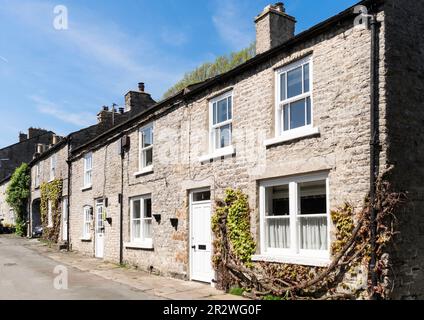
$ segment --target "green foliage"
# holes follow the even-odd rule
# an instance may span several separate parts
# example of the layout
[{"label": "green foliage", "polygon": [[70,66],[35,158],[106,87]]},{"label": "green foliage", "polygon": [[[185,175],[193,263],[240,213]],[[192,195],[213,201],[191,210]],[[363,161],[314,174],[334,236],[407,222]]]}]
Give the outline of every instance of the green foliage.
[{"label": "green foliage", "polygon": [[334,256],[341,251],[345,246],[351,237],[354,229],[355,228],[355,224],[353,219],[354,215],[354,211],[353,207],[349,204],[345,204],[344,206],[340,208],[336,211],[331,211],[331,217],[335,227],[337,231],[336,236],[337,239],[333,242],[332,247],[332,252]]},{"label": "green foliage", "polygon": [[185,74],[182,80],[180,81],[172,87],[165,93],[163,98],[167,98],[177,93],[185,88],[190,85],[204,81],[208,79],[219,75],[231,70],[245,62],[255,56],[255,42],[251,46],[238,52],[231,53],[229,56],[221,56],[216,59],[213,63],[205,63],[198,67],[194,70]]},{"label": "green foliage", "polygon": [[251,265],[251,258],[256,250],[256,244],[251,234],[250,223],[250,211],[248,203],[247,196],[240,191],[229,190],[226,191],[226,197],[225,201],[228,207],[228,217],[227,221],[228,231],[228,235],[235,254],[241,261],[247,265]]},{"label": "green foliage", "polygon": [[219,203],[217,206],[216,211],[212,218],[212,230],[215,236],[213,262],[216,269],[217,269],[221,262],[224,249],[223,244],[223,232],[222,228],[226,229],[225,233],[228,237],[231,251],[237,259],[248,267],[252,266],[251,258],[256,250],[256,244],[251,234],[250,225],[250,211],[247,196],[238,190],[228,189],[223,203]]},{"label": "green foliage", "polygon": [[266,296],[265,297],[264,295],[263,300],[272,301],[279,301],[283,300],[283,298],[272,295],[268,295]]},{"label": "green foliage", "polygon": [[[60,206],[62,195],[63,184],[62,180],[57,179],[49,183],[44,183],[40,186],[41,192],[41,203],[40,207],[41,213],[41,218],[43,226],[43,238],[56,243],[59,238],[60,228],[61,214],[61,210]],[[49,201],[51,203],[52,211],[52,227],[48,227],[48,205]]]},{"label": "green foliage", "polygon": [[9,205],[14,211],[16,216],[16,234],[20,236],[26,236],[26,226],[25,217],[26,209],[30,192],[30,175],[29,168],[27,164],[23,163],[21,166],[16,169],[12,176],[9,184],[6,191],[6,201]]},{"label": "green foliage", "polygon": [[237,287],[233,287],[229,290],[229,294],[237,296],[243,296],[243,294],[246,290],[243,288]]}]

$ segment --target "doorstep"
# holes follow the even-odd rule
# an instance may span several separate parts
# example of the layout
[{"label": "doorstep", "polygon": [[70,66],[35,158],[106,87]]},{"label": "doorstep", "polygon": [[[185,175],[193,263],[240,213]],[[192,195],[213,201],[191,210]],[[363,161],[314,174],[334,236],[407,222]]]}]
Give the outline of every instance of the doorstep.
[{"label": "doorstep", "polygon": [[158,276],[132,268],[124,268],[112,263],[106,262],[74,252],[60,252],[40,242],[28,241],[28,247],[51,259],[61,263],[78,269],[85,272],[89,272],[97,276],[129,286],[145,293],[151,294],[162,299],[177,300],[248,300],[244,298],[227,294],[206,284]]}]

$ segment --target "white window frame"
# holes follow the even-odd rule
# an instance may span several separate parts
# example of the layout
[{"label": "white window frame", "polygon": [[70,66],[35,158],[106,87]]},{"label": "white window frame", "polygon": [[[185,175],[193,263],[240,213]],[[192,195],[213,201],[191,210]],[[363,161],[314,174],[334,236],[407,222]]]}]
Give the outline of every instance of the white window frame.
[{"label": "white window frame", "polygon": [[[313,57],[311,55],[281,68],[275,70],[275,138],[264,141],[266,146],[267,146],[282,142],[318,134],[320,129],[314,127],[314,122],[313,77],[314,74],[313,69]],[[310,124],[307,123],[307,112],[305,112],[305,126],[284,131],[284,105],[290,104],[303,99],[307,99],[309,97],[311,106]],[[301,67],[302,67],[302,94],[281,100],[281,75],[286,74],[285,80],[286,92],[287,95],[287,73]],[[303,66],[309,63],[309,91],[305,93],[304,82],[304,77]]]},{"label": "white window frame", "polygon": [[[319,173],[288,178],[282,178],[261,182],[259,190],[260,204],[260,244],[261,250],[260,255],[254,256],[253,261],[264,261],[299,264],[314,266],[327,266],[330,262],[331,234],[330,229],[331,229],[330,204],[330,193],[328,173]],[[298,212],[299,204],[298,185],[302,183],[316,181],[325,181],[326,185],[327,217],[327,250],[301,250],[298,235]],[[272,187],[281,186],[284,185],[289,185],[290,219],[290,239],[291,247],[288,249],[283,249],[267,248],[266,241],[266,189]]]},{"label": "white window frame", "polygon": [[[151,218],[144,218],[145,201],[150,199],[151,201],[152,199],[151,195],[145,195],[141,196],[130,198],[130,243],[126,247],[137,247],[144,248],[148,249],[153,248],[153,233],[151,238],[148,238],[143,235],[143,226],[146,221],[151,221],[151,226],[153,229],[153,212]],[[140,201],[140,219],[134,219],[134,201]],[[136,237],[134,234],[133,225],[133,221],[140,220],[140,237]]]},{"label": "white window frame", "polygon": [[[233,120],[234,112],[233,114],[234,108],[233,93],[234,92],[230,91],[210,100],[209,103],[209,150],[211,154],[222,152],[224,150],[232,150],[233,142]],[[231,119],[226,120],[226,121],[214,124],[214,104],[218,105],[219,101],[226,100],[231,100]],[[223,147],[216,147],[216,140],[218,129],[227,125],[231,125],[230,136],[230,142],[229,146]],[[228,101],[227,103],[227,115],[228,113]]]},{"label": "white window frame", "polygon": [[53,210],[52,203],[49,199],[48,201],[47,216],[47,226],[48,228],[52,228],[53,226]]},{"label": "white window frame", "polygon": [[84,175],[83,177],[84,181],[83,183],[84,189],[93,187],[92,186],[92,180],[93,174],[92,176],[93,168],[93,153],[91,152],[89,153],[87,153],[84,157]]},{"label": "white window frame", "polygon": [[50,158],[50,182],[56,179],[57,160],[57,155],[55,154],[53,154]]},{"label": "white window frame", "polygon": [[84,206],[83,209],[83,217],[82,236],[81,240],[91,240],[92,234],[91,230],[92,224],[92,207],[90,206]]},{"label": "white window frame", "polygon": [[[145,126],[139,129],[139,172],[135,173],[138,175],[145,173],[152,172],[153,170],[154,148],[154,127],[153,123],[150,124]],[[151,131],[152,145],[148,147],[143,148],[143,132],[149,129],[151,129]],[[146,162],[146,158],[145,153],[150,150],[152,150],[152,164],[147,166]]]},{"label": "white window frame", "polygon": [[34,176],[35,174],[34,181],[34,187],[37,188],[40,186],[40,163],[37,163],[35,166],[34,170],[35,170]]}]

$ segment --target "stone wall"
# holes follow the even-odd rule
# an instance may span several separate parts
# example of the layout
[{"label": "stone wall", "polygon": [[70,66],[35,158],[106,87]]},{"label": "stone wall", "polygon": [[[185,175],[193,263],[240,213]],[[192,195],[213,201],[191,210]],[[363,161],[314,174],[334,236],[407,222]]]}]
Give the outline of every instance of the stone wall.
[{"label": "stone wall", "polygon": [[[68,144],[64,142],[64,144],[47,156],[38,161],[34,162],[31,168],[31,202],[30,206],[31,214],[31,224],[30,230],[34,229],[40,221],[40,213],[41,185],[44,183],[49,183],[51,180],[50,171],[51,157],[56,156],[56,170],[54,179],[62,180],[63,188],[62,197],[66,197],[68,194],[68,167],[67,163],[68,155]],[[36,166],[39,165],[40,171],[39,185],[35,186]],[[60,231],[60,235],[63,235],[63,230]],[[63,206],[60,202],[60,208]],[[62,222],[61,224],[61,229],[63,228]]]},{"label": "stone wall", "polygon": [[[347,21],[321,35],[282,53],[259,66],[215,87],[172,110],[156,117],[154,123],[154,172],[138,176],[138,132],[130,129],[131,149],[124,157],[124,199],[123,203],[124,221],[124,242],[129,242],[129,198],[136,196],[151,194],[154,214],[161,214],[161,224],[153,220],[154,250],[124,249],[124,261],[139,266],[143,271],[152,267],[162,274],[187,278],[189,274],[189,219],[188,200],[189,190],[210,186],[213,200],[221,199],[227,187],[240,189],[248,193],[253,222],[259,222],[258,202],[258,183],[265,179],[324,171],[328,172],[330,181],[330,209],[334,209],[348,201],[359,209],[369,191],[370,117],[370,30],[353,28],[353,21]],[[81,241],[83,209],[85,205],[93,206],[96,197],[108,198],[108,212],[112,218],[112,225],[106,227],[105,259],[117,262],[119,257],[119,209],[118,196],[121,178],[121,160],[117,152],[117,141],[113,142],[94,151],[93,189],[82,191],[83,161],[81,157],[72,163],[73,171],[71,205],[71,240],[73,249],[93,255],[94,242]],[[314,107],[313,118],[314,126],[320,129],[319,135],[265,147],[264,140],[274,137],[275,91],[275,69],[307,55],[312,55],[314,68],[313,91]],[[203,164],[198,159],[208,153],[209,99],[229,90],[233,90],[233,143],[236,149],[235,156]],[[385,127],[385,100],[381,99],[380,126]],[[178,231],[171,226],[170,218],[179,217]],[[258,223],[254,223],[252,230],[259,244]],[[380,161],[385,162],[387,148],[384,144]],[[382,70],[384,74],[384,50],[382,50]],[[380,91],[384,97],[384,76]],[[381,38],[384,39],[384,26],[381,30]],[[384,21],[384,15],[380,13],[379,19]],[[386,140],[383,130],[382,141]]]},{"label": "stone wall", "polygon": [[389,139],[389,146],[388,161],[395,169],[391,178],[395,189],[408,192],[408,206],[399,212],[400,231],[395,248],[392,253],[395,285],[394,298],[401,299],[424,299],[424,293],[424,183],[424,150],[422,146],[424,142],[424,67],[423,63],[424,51],[424,2],[413,0],[388,0],[385,7],[387,17],[386,26],[387,32],[385,36],[387,60],[387,128]]},{"label": "stone wall", "polygon": [[[37,144],[51,145],[54,133],[45,131],[34,131],[35,129],[30,129],[31,138],[23,141],[4,148],[0,150],[0,159],[9,159],[6,161],[0,161],[0,181],[7,177],[13,174],[14,170],[18,167],[23,163],[28,163],[32,160],[35,153]],[[41,135],[36,135],[36,133],[41,133]]]},{"label": "stone wall", "polygon": [[15,218],[12,209],[6,201],[6,191],[9,184],[9,181],[4,181],[4,182],[0,184],[0,220],[4,219],[3,220],[2,224],[5,225],[14,225],[15,221]]}]

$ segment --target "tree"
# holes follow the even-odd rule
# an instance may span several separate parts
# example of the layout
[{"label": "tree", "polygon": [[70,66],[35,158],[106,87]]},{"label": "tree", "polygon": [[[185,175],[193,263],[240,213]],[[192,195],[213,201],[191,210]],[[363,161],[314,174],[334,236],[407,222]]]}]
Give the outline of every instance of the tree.
[{"label": "tree", "polygon": [[9,184],[6,191],[6,201],[13,210],[14,210],[16,218],[16,233],[20,236],[25,236],[26,232],[25,227],[25,218],[27,207],[28,200],[30,193],[30,170],[27,164],[23,163],[22,165],[15,170],[12,176]]},{"label": "tree", "polygon": [[230,55],[226,55],[218,57],[213,63],[208,62],[201,65],[192,71],[185,74],[182,80],[181,80],[168,90],[164,95],[164,99],[168,98],[182,90],[188,86],[196,83],[204,81],[208,79],[219,75],[231,70],[245,62],[250,59],[254,57],[256,53],[255,47],[255,43],[249,46],[249,47],[238,52],[231,53]]}]

